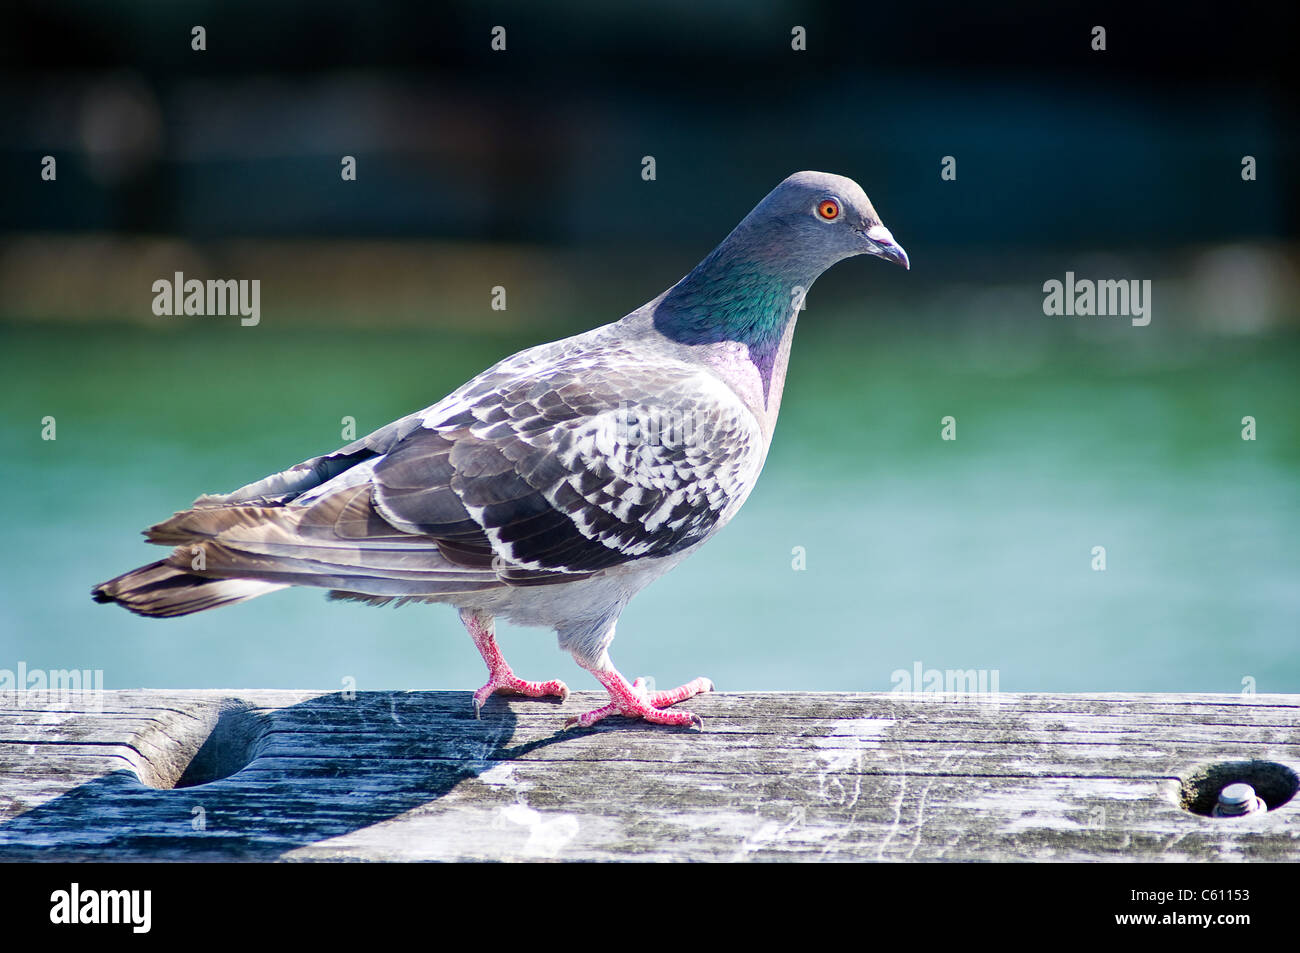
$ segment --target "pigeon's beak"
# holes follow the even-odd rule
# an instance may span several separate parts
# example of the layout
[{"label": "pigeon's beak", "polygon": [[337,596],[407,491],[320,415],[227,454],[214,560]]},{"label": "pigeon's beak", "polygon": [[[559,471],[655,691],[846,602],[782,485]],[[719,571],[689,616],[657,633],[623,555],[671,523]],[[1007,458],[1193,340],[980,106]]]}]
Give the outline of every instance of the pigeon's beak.
[{"label": "pigeon's beak", "polygon": [[894,239],[888,228],[878,223],[866,230],[865,235],[870,246],[869,253],[901,265],[906,269],[910,270],[910,264],[906,251]]}]

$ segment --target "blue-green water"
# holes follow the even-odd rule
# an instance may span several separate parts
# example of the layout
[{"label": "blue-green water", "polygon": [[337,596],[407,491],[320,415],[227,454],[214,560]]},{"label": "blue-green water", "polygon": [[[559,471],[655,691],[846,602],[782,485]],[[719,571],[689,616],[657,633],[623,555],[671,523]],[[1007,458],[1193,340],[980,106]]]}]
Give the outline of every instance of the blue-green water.
[{"label": "blue-green water", "polygon": [[[699,553],[637,598],[623,617],[612,655],[627,674],[653,674],[661,686],[708,674],[723,689],[888,690],[896,668],[989,669],[1003,690],[1106,691],[1238,691],[1249,677],[1260,691],[1300,691],[1300,340],[1295,336],[1200,338],[1152,329],[1080,335],[1067,325],[1038,325],[1029,333],[891,323],[877,327],[807,318],[799,330],[780,425],[764,477],[737,520]],[[340,444],[340,418],[353,415],[360,433],[433,401],[489,363],[552,332],[506,338],[428,332],[219,327],[198,323],[165,333],[127,326],[1,325],[5,395],[0,430],[4,503],[0,604],[0,668],[103,669],[106,687],[338,688],[351,676],[359,689],[476,688],[483,666],[451,609],[437,605],[384,609],[327,602],[319,590],[290,590],[234,607],[175,620],[147,620],[89,600],[90,585],[162,554],[137,532],[206,491],[227,490]],[[505,628],[501,640],[516,670],[527,677],[563,677],[575,688],[596,688],[543,631]],[[1241,440],[1241,417],[1257,419],[1258,440]],[[957,440],[940,440],[940,419],[957,420]],[[57,420],[57,440],[41,440],[41,419]],[[1095,546],[1105,546],[1106,571],[1092,569]]]}]

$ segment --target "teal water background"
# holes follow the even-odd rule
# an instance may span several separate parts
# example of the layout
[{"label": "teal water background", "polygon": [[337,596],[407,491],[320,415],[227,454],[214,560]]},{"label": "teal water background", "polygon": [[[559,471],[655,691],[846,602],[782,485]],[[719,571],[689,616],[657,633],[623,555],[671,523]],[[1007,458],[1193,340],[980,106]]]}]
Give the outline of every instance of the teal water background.
[{"label": "teal water background", "polygon": [[[992,328],[806,318],[799,329],[775,445],[761,481],[738,518],[702,551],[633,600],[620,625],[612,656],[627,675],[653,675],[661,687],[708,674],[722,690],[884,690],[898,668],[995,670],[1000,689],[1035,691],[1240,691],[1249,678],[1259,691],[1300,692],[1300,339],[1293,331],[1223,337],[1115,324],[1095,334],[1044,320]],[[5,507],[0,592],[0,668],[103,669],[106,687],[338,689],[351,677],[357,689],[471,689],[483,681],[482,665],[450,607],[383,609],[328,602],[319,590],[291,590],[226,609],[174,620],[146,620],[90,600],[90,585],[163,554],[138,532],[205,491],[224,491],[340,445],[340,418],[354,416],[359,434],[431,402],[510,351],[555,336],[548,331],[479,335],[461,332],[195,324],[163,332],[133,325],[11,324],[0,326],[5,394],[0,429]],[[520,675],[565,678],[573,688],[596,688],[544,631],[502,627],[502,645]],[[1244,415],[1257,418],[1258,440],[1240,439]],[[42,417],[57,419],[57,440],[40,440]],[[946,414],[957,419],[957,441],[939,439]],[[1105,546],[1107,569],[1093,571],[1093,546]]]}]

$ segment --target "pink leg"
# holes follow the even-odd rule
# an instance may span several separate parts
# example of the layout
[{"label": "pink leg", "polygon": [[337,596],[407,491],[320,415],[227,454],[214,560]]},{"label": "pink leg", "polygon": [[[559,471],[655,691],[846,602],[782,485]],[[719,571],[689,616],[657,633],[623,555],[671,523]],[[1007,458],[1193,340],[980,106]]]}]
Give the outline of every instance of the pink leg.
[{"label": "pink leg", "polygon": [[568,688],[563,682],[556,680],[541,682],[524,680],[515,676],[502,654],[495,640],[493,621],[491,617],[466,610],[461,612],[462,619],[489,670],[489,681],[474,693],[473,700],[476,718],[480,717],[481,709],[489,697],[495,693],[524,695],[529,697],[558,696],[562,700],[568,696]]},{"label": "pink leg", "polygon": [[701,677],[675,689],[659,692],[646,692],[644,679],[639,678],[630,683],[619,673],[611,667],[607,669],[589,669],[608,691],[611,699],[609,704],[568,719],[564,727],[588,727],[614,714],[643,719],[652,723],[669,725],[703,727],[702,719],[693,712],[681,710],[666,711],[661,710],[699,694],[712,691],[714,687],[709,679]]}]

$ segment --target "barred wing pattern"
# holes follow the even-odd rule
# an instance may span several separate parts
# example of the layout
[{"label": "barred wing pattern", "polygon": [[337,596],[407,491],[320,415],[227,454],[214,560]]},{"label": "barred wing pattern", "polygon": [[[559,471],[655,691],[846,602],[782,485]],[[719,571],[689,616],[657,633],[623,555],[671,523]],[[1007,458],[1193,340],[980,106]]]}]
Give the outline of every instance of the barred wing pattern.
[{"label": "barred wing pattern", "polygon": [[752,486],[761,457],[761,438],[754,417],[725,386],[698,369],[669,367],[620,377],[617,388],[592,386],[592,367],[586,366],[539,381],[521,380],[469,400],[453,414],[400,440],[373,468],[374,504],[382,518],[407,533],[435,538],[449,561],[480,567],[494,558],[509,571],[590,573],[636,559],[671,555],[705,539]]}]

